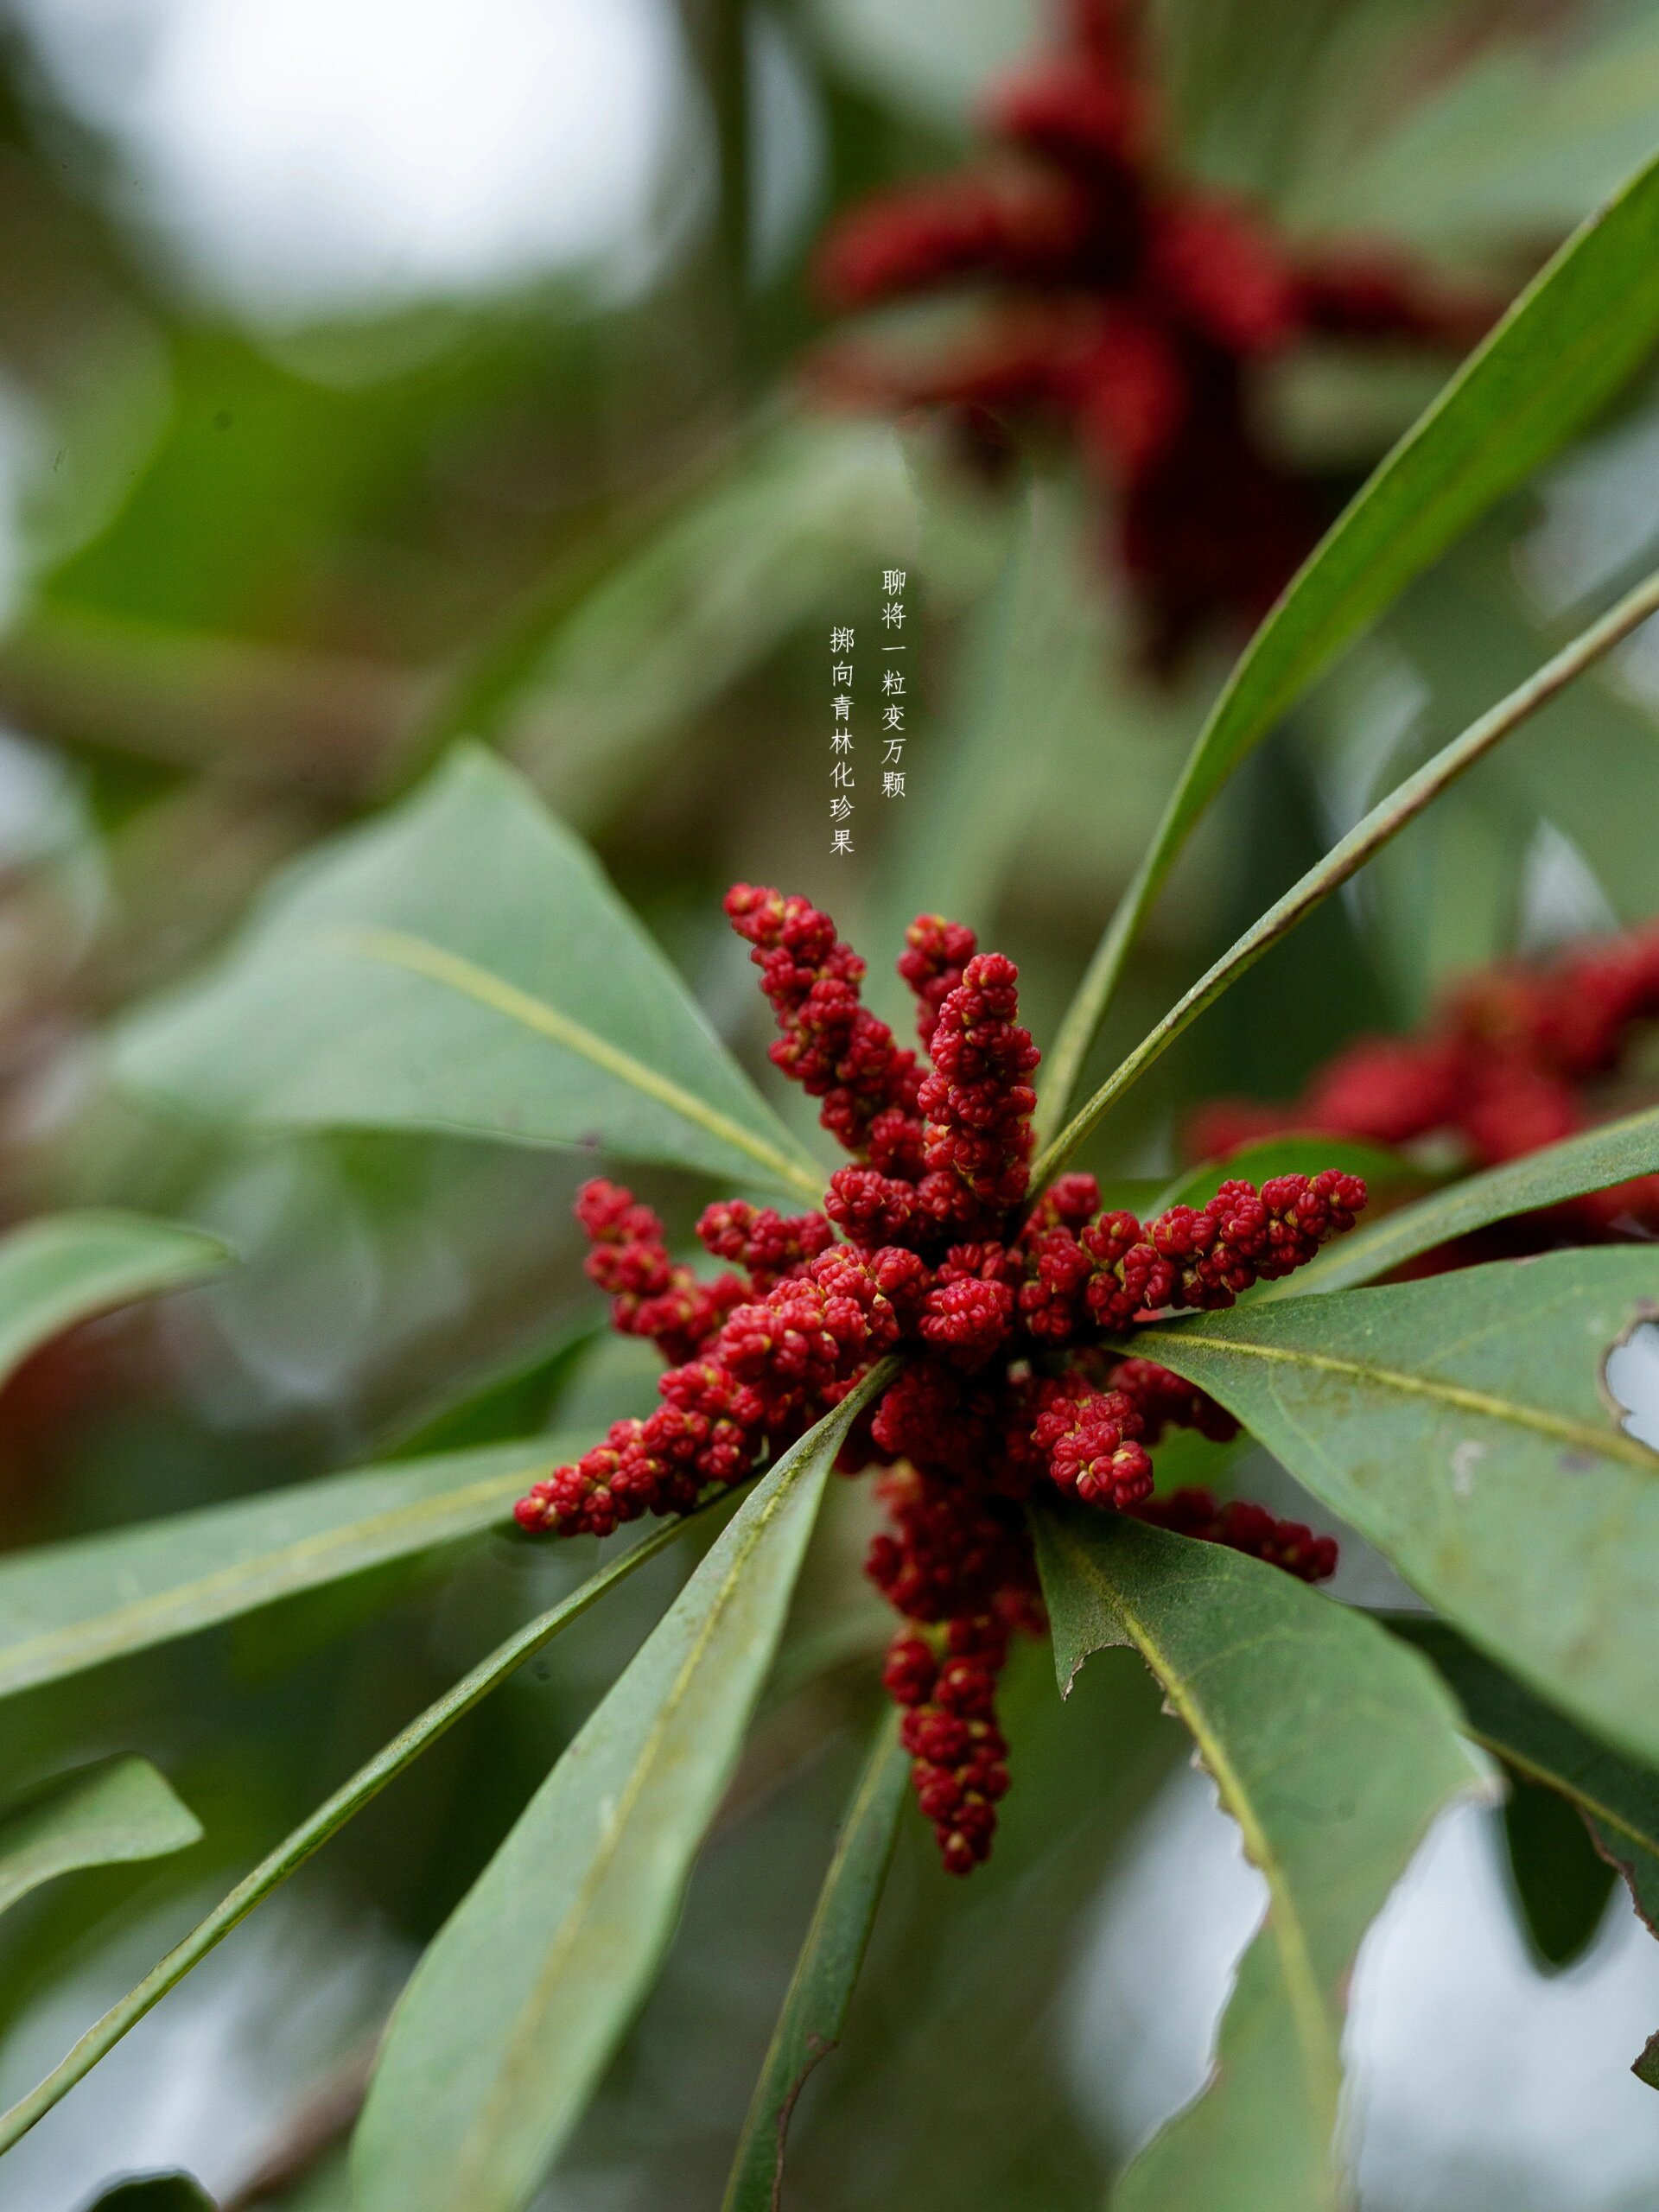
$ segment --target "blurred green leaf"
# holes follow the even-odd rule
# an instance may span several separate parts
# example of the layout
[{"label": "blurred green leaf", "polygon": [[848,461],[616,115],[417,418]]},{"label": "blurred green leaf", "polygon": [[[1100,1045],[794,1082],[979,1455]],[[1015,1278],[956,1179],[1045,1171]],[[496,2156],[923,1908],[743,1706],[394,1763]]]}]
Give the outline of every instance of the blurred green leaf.
[{"label": "blurred green leaf", "polygon": [[1194,745],[1156,836],[1104,936],[1051,1053],[1044,1107],[1049,1128],[1063,1116],[1134,938],[1192,828],[1234,766],[1268,731],[1333,656],[1497,499],[1524,480],[1621,388],[1659,335],[1659,286],[1651,278],[1659,254],[1659,160],[1653,161],[1567,241],[1421,419],[1382,463],[1299,572],[1251,641]]},{"label": "blurred green leaf", "polygon": [[1659,1171],[1659,1107],[1585,1132],[1515,1160],[1463,1179],[1333,1243],[1294,1277],[1264,1287],[1259,1294],[1263,1300],[1344,1288],[1370,1281],[1425,1252],[1496,1222]]},{"label": "blurred green leaf", "polygon": [[31,1891],[61,1874],[84,1868],[160,1857],[184,1849],[200,1839],[202,1826],[149,1759],[127,1755],[60,1777],[0,1816],[0,1913]]},{"label": "blurred green leaf", "polygon": [[807,2075],[838,2042],[883,1891],[907,1790],[911,1759],[899,1741],[898,1714],[890,1709],[884,1713],[852,1798],[751,2104],[724,2198],[724,2212],[769,2212],[780,2201],[789,2119]]},{"label": "blurred green leaf", "polygon": [[778,1462],[715,1544],[648,1641],[563,1756],[480,1878],[424,1955],[393,2018],[353,2146],[355,2183],[364,2212],[511,2212],[528,2200],[613,2051],[670,1936],[692,1859],[730,1776],[779,1636],[832,1459],[853,1420],[892,1371],[885,1362]]},{"label": "blurred green leaf", "polygon": [[479,748],[462,747],[407,802],[286,874],[263,900],[239,948],[205,982],[134,1019],[117,1039],[118,1073],[182,1111],[255,1123],[438,1130],[519,1142],[584,1145],[821,1196],[823,1179],[716,1039],[667,962],[613,892],[584,846],[543,810],[520,779]]},{"label": "blurred green leaf", "polygon": [[562,1326],[550,1342],[499,1365],[458,1396],[453,1387],[445,1389],[436,1406],[416,1415],[413,1425],[404,1422],[378,1448],[385,1458],[402,1460],[466,1450],[499,1441],[531,1437],[547,1428],[563,1392],[604,1331],[602,1321],[586,1320]]},{"label": "blurred green leaf", "polygon": [[163,1643],[289,1595],[325,1585],[501,1523],[528,1485],[566,1457],[569,1440],[539,1439],[370,1469],[30,1550],[0,1562],[0,1696]]},{"label": "blurred green leaf", "polygon": [[1638,1914],[1659,1934],[1659,1774],[1611,1750],[1477,1649],[1447,1624],[1421,1616],[1400,1615],[1389,1626],[1429,1657],[1456,1694],[1471,1736],[1517,1772],[1571,1800],[1587,1823],[1603,1857],[1624,1877]]},{"label": "blurred green leaf", "polygon": [[131,2177],[118,2183],[96,2199],[86,2212],[215,2212],[214,2202],[194,2177],[182,2171]]},{"label": "blurred green leaf", "polygon": [[1573,224],[1651,151],[1659,137],[1659,31],[1649,9],[1608,4],[1578,10],[1578,21],[1528,38],[1494,41],[1416,101],[1398,127],[1322,168],[1293,208],[1325,232],[1376,230],[1429,245],[1548,235]]},{"label": "blurred green leaf", "polygon": [[1039,1513],[1033,1520],[1062,1693],[1091,1651],[1122,1643],[1139,1649],[1189,1731],[1270,1892],[1265,1926],[1245,1954],[1223,2024],[1212,2083],[1130,2164],[1113,2200],[1128,2212],[1333,2212],[1344,2196],[1332,2162],[1345,1991],[1360,1941],[1438,1811],[1480,1780],[1457,1732],[1456,1707],[1433,1671],[1363,1615],[1325,1599],[1278,1568],[1110,1515]]},{"label": "blurred green leaf", "polygon": [[250,1913],[462,1717],[613,1587],[676,1541],[685,1528],[728,1500],[717,1498],[692,1514],[674,1519],[620,1553],[569,1595],[515,1633],[404,1728],[278,1845],[146,1976],[82,2036],[56,2068],[0,2117],[0,2153],[16,2142]]},{"label": "blurred green leaf", "polygon": [[1227,1179],[1243,1179],[1259,1186],[1271,1178],[1294,1173],[1314,1174],[1327,1167],[1363,1176],[1373,1196],[1407,1186],[1421,1187],[1425,1172],[1408,1157],[1379,1146],[1346,1140],[1292,1134],[1244,1146],[1221,1160],[1199,1163],[1167,1184],[1149,1205],[1148,1217],[1179,1204],[1202,1207]]},{"label": "blurred green leaf", "polygon": [[0,1379],[10,1373],[38,1346],[72,1324],[149,1295],[201,1281],[231,1264],[232,1255],[219,1239],[132,1213],[89,1211],[38,1217],[0,1236]]},{"label": "blurred green leaf", "polygon": [[1659,1652],[1651,1629],[1659,1592],[1659,1456],[1622,1428],[1605,1377],[1607,1357],[1653,1310],[1659,1265],[1650,1248],[1566,1251],[1455,1272],[1421,1282],[1237,1308],[1139,1331],[1135,1345],[1217,1396],[1306,1487],[1375,1544],[1414,1587],[1541,1693],[1640,1757],[1659,1759]]},{"label": "blurred green leaf", "polygon": [[1578,1960],[1592,1942],[1600,1925],[1616,1872],[1596,1849],[1586,1824],[1573,1805],[1552,1789],[1512,1776],[1503,1819],[1511,1880],[1522,1923],[1536,1963],[1548,1971],[1558,1971]]}]

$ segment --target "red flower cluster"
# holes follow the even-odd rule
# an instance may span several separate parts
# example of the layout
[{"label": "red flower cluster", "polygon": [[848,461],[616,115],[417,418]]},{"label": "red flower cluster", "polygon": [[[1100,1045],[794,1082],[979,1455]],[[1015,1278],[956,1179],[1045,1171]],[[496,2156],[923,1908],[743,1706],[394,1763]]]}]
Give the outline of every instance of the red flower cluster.
[{"label": "red flower cluster", "polygon": [[879,197],[838,221],[821,248],[818,276],[826,301],[843,311],[964,285],[990,295],[950,353],[923,362],[843,344],[821,356],[820,378],[828,394],[855,404],[945,408],[975,451],[995,453],[1007,417],[1061,428],[1113,502],[1117,556],[1138,594],[1154,662],[1166,663],[1215,615],[1258,620],[1317,535],[1320,517],[1309,487],[1269,452],[1254,423],[1253,371],[1306,338],[1378,340],[1464,351],[1493,319],[1491,302],[1453,295],[1381,248],[1294,257],[1243,205],[1171,175],[1125,0],[1068,0],[1069,35],[1059,54],[994,95],[986,118],[1000,149],[992,166]]},{"label": "red flower cluster", "polygon": [[[1328,1063],[1298,1101],[1273,1108],[1243,1101],[1218,1101],[1195,1117],[1187,1136],[1196,1158],[1222,1157],[1249,1141],[1292,1130],[1402,1146],[1430,1138],[1454,1142],[1468,1168],[1497,1166],[1572,1135],[1598,1120],[1596,1090],[1619,1071],[1640,1026],[1659,1017],[1659,925],[1648,925],[1619,938],[1580,947],[1550,968],[1501,967],[1474,976],[1452,993],[1423,1031],[1413,1038],[1363,1039]],[[1649,1177],[1573,1199],[1552,1211],[1560,1226],[1580,1236],[1604,1235],[1622,1221],[1659,1230],[1659,1177]]]},{"label": "red flower cluster", "polygon": [[1224,1440],[1236,1424],[1203,1392],[1149,1360],[1119,1356],[1109,1341],[1172,1306],[1224,1307],[1256,1281],[1285,1275],[1355,1220],[1365,1185],[1340,1173],[1226,1184],[1202,1210],[1177,1205],[1145,1225],[1128,1212],[1103,1213],[1092,1176],[1063,1175],[1020,1217],[1029,1179],[1036,1048],[1017,1020],[1016,970],[1001,955],[977,953],[971,932],[925,916],[911,927],[899,969],[918,997],[928,1071],[859,1000],[864,965],[807,901],[740,884],[726,900],[734,925],[750,943],[781,1033],[772,1057],[823,1103],[822,1122],[856,1158],[830,1177],[824,1212],[788,1218],[736,1200],[709,1206],[697,1226],[706,1249],[736,1269],[708,1284],[670,1261],[661,1223],[624,1189],[602,1180],[584,1186],[576,1211],[592,1241],[588,1273],[613,1298],[617,1328],[656,1340],[669,1362],[655,1413],[614,1424],[602,1444],[536,1484],[515,1511],[527,1530],[604,1535],[645,1513],[683,1512],[713,1487],[737,1481],[801,1435],[888,1351],[910,1355],[842,1448],[845,1472],[876,1463],[889,1526],[872,1543],[867,1571],[912,1627],[893,1647],[886,1679],[902,1705],[918,1798],[951,1871],[964,1872],[987,1854],[1007,1773],[995,1713],[995,1683],[1012,1633],[1043,1624],[1025,1504],[1046,1487],[1097,1508],[1135,1512],[1270,1560],[1312,1580],[1332,1572],[1335,1547],[1255,1507],[1218,1507],[1205,1491],[1154,1501],[1151,1447],[1172,1424]]}]

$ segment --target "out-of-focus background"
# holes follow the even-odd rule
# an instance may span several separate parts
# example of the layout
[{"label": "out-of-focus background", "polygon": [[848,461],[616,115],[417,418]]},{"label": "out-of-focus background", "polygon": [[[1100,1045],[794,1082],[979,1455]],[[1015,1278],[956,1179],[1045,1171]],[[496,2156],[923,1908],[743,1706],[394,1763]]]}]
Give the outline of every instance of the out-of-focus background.
[{"label": "out-of-focus background", "polygon": [[[115,1014],[206,958],[281,868],[398,793],[459,734],[496,745],[596,847],[736,1049],[762,1066],[765,1014],[717,899],[734,875],[809,891],[885,972],[912,912],[943,906],[1014,954],[1040,1043],[1124,882],[1238,636],[1206,633],[1172,676],[1146,672],[1096,493],[1063,449],[976,472],[938,425],[823,404],[810,364],[827,326],[806,272],[825,226],[869,192],[969,158],[983,90],[1056,34],[1038,0],[6,0],[0,10],[0,1216],[110,1201],[200,1222],[243,1255],[236,1275],[60,1341],[0,1393],[0,1537],[28,1542],[264,1489],[418,1442],[589,1427],[649,1400],[651,1362],[600,1343],[568,1207],[581,1167],[561,1154],[380,1136],[234,1143],[145,1116],[106,1083],[99,1040]],[[1065,1713],[1033,1651],[1007,1694],[1017,1778],[992,1866],[955,1887],[909,1827],[843,2049],[818,2070],[798,2112],[789,2203],[1083,2212],[1120,2158],[1193,2088],[1260,1888],[1131,1656],[1097,1659]],[[1379,238],[1504,297],[1659,139],[1659,7],[1633,0],[1155,0],[1147,69],[1182,165],[1257,200],[1287,238]],[[70,2212],[121,2171],[188,2165],[228,2205],[343,2206],[338,2136],[398,1981],[684,1571],[668,1558],[570,1632],[345,1834],[0,2166],[0,2212]],[[586,1546],[535,1556],[504,1539],[271,1611],[4,1707],[3,1765],[18,1782],[106,1746],[149,1751],[205,1819],[209,1840],[175,1865],[79,1875],[6,1918],[0,1989],[0,2094],[20,2091],[253,1857],[511,1626],[592,1566]],[[1466,1808],[1435,1834],[1365,1951],[1353,2013],[1354,2122],[1366,2212],[1630,2212],[1654,2203],[1659,2100],[1624,2070],[1659,2018],[1659,1949],[1616,1897],[1589,1952],[1551,1974],[1527,1950],[1494,1814]],[[1283,1096],[1357,1029],[1410,1025],[1452,975],[1659,909],[1659,657],[1639,639],[1453,793],[1161,1063],[1092,1165],[1139,1177],[1174,1164],[1185,1109],[1217,1090]],[[1136,1033],[1311,856],[1651,558],[1659,528],[1659,393],[1640,380],[1613,415],[1409,593],[1230,789],[1162,906],[1103,1046]],[[752,1753],[702,1862],[667,1971],[543,2205],[570,2212],[713,2205],[871,1713],[884,1615],[856,1573],[867,1502],[838,1492]],[[853,856],[830,855],[828,627],[875,624],[887,569],[906,570],[914,654],[906,798],[860,797]],[[1337,501],[1415,415],[1452,361],[1299,354],[1264,396],[1269,437]],[[1365,1603],[1405,1599],[1357,1544],[1337,1587]],[[497,1377],[463,1429],[427,1427],[434,1410]],[[681,1234],[708,1195],[652,1187]],[[1289,1478],[1258,1465],[1240,1487],[1286,1501]]]}]

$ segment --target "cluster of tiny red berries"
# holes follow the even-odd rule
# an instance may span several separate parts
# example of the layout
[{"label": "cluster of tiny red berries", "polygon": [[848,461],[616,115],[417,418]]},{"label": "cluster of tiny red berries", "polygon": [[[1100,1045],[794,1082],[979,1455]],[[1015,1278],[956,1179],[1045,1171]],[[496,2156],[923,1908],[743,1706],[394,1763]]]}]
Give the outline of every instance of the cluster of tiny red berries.
[{"label": "cluster of tiny red berries", "polygon": [[1067,0],[1068,34],[1057,54],[995,91],[986,114],[995,149],[987,166],[877,197],[837,221],[822,245],[817,275],[828,304],[844,311],[969,285],[990,298],[947,353],[920,359],[842,341],[820,356],[819,379],[827,396],[855,404],[944,410],[971,452],[988,461],[1005,447],[1007,423],[1047,426],[1066,435],[1109,499],[1117,558],[1142,606],[1149,658],[1165,664],[1217,614],[1255,623],[1313,541],[1321,521],[1316,489],[1270,452],[1257,428],[1257,367],[1311,337],[1464,350],[1492,319],[1491,302],[1453,294],[1384,249],[1292,254],[1242,202],[1174,175],[1158,124],[1131,0]]},{"label": "cluster of tiny red berries", "polygon": [[1352,1223],[1367,1194],[1359,1179],[1336,1172],[1226,1185],[1202,1208],[1177,1205],[1145,1224],[1126,1211],[1103,1211],[1093,1176],[1063,1174],[1027,1208],[1036,1050],[1017,1018],[1016,969],[1001,955],[978,953],[970,931],[925,916],[912,925],[899,969],[917,995],[927,1069],[860,1000],[864,965],[809,901],[741,884],[725,901],[733,925],[750,944],[780,1031],[772,1058],[821,1103],[821,1122],[855,1158],[830,1177],[823,1211],[791,1217],[734,1199],[709,1206],[697,1225],[700,1241],[729,1271],[708,1282],[671,1258],[659,1218],[616,1184],[590,1181],[577,1199],[593,1281],[611,1295],[616,1327],[656,1342],[669,1362],[654,1413],[613,1424],[603,1443],[534,1485],[515,1510],[525,1529],[603,1535],[645,1513],[680,1513],[785,1449],[889,1352],[907,1355],[894,1378],[855,1423],[837,1462],[847,1473],[876,1464],[887,1527],[872,1541],[867,1572],[911,1625],[892,1649],[886,1680],[901,1705],[918,1799],[951,1871],[964,1872],[987,1855],[1007,1780],[1007,1747],[995,1725],[995,1682],[1013,1633],[1044,1625],[1025,1506],[1046,1490],[1233,1546],[1314,1580],[1332,1572],[1336,1549],[1300,1526],[1192,1491],[1155,1500],[1150,1448],[1172,1424],[1225,1440],[1236,1426],[1216,1402],[1155,1363],[1112,1350],[1110,1340],[1172,1307],[1222,1308],[1257,1281],[1285,1276]]},{"label": "cluster of tiny red berries", "polygon": [[[1659,1018],[1659,925],[1648,925],[1618,938],[1580,945],[1550,967],[1506,965],[1478,974],[1452,993],[1422,1031],[1413,1037],[1363,1039],[1325,1065],[1298,1100],[1280,1107],[1219,1100],[1194,1118],[1187,1139],[1197,1158],[1221,1158],[1249,1141],[1292,1130],[1403,1147],[1427,1142],[1454,1147],[1461,1168],[1493,1166],[1570,1137],[1624,1103],[1614,1085],[1642,1027]],[[1628,1228],[1659,1230],[1659,1178],[1651,1176],[1572,1199],[1518,1234],[1561,1230],[1581,1241]]]}]

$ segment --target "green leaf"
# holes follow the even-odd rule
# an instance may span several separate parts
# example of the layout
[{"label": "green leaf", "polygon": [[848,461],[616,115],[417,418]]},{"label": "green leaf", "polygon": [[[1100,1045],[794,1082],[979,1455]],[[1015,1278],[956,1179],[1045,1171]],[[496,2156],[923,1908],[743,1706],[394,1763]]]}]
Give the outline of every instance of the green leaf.
[{"label": "green leaf", "polygon": [[461,747],[409,800],[289,871],[263,899],[238,947],[209,978],[130,1020],[117,1039],[117,1074],[186,1112],[263,1124],[437,1130],[518,1142],[588,1146],[821,1197],[823,1179],[720,1044],[666,961],[606,880],[587,849],[544,810],[522,779],[478,747]]},{"label": "green leaf", "polygon": [[98,1764],[57,1778],[0,1816],[0,1913],[35,1888],[72,1870],[166,1856],[194,1844],[203,1834],[200,1825],[156,1767],[142,1757],[128,1756]]},{"label": "green leaf", "polygon": [[401,1732],[265,1857],[159,1964],[82,2036],[59,2065],[0,2118],[0,2153],[16,2143],[252,1910],[467,1712],[606,1592],[674,1541],[684,1528],[727,1501],[721,1497],[691,1515],[668,1522],[620,1554],[573,1592],[510,1637]]},{"label": "green leaf", "polygon": [[851,1801],[750,2107],[723,2202],[723,2212],[771,2212],[780,2201],[787,2129],[805,2076],[837,2044],[882,1895],[906,1796],[911,1760],[899,1742],[897,1713],[885,1713]]},{"label": "green leaf", "polygon": [[693,1858],[734,1766],[744,1732],[774,1651],[831,1461],[858,1410],[886,1381],[886,1366],[874,1372],[770,1471],[695,1572],[676,1602],[553,1770],[489,1865],[423,1956],[393,2017],[353,2149],[360,2212],[512,2212],[528,2200],[618,2044],[671,1934]]},{"label": "green leaf", "polygon": [[1044,1096],[1044,1125],[1051,1129],[1064,1116],[1133,940],[1192,830],[1232,768],[1262,740],[1335,654],[1476,520],[1533,472],[1614,396],[1649,352],[1659,329],[1659,287],[1651,277],[1659,253],[1659,159],[1653,160],[1573,233],[1344,510],[1257,631],[1197,739],[1154,840],[1101,943],[1051,1052]]},{"label": "green leaf", "polygon": [[1659,610],[1659,571],[1630,589],[1616,605],[1382,799],[1216,961],[1127,1057],[1044,1150],[1032,1169],[1032,1183],[1038,1188],[1052,1177],[1118,1099],[1205,1009],[1481,759],[1557,696],[1573,681]]},{"label": "green leaf", "polygon": [[1033,1517],[1062,1693],[1090,1652],[1117,1643],[1138,1649],[1188,1730],[1269,1890],[1266,1923],[1245,1955],[1223,2024],[1212,2082],[1128,2167],[1113,2202],[1129,2212],[1332,2212],[1344,2196],[1333,2165],[1344,1993],[1360,1941],[1438,1810],[1481,1780],[1458,1735],[1455,1706],[1431,1669],[1364,1615],[1323,1598],[1289,1575],[1218,1546],[1202,1544],[1112,1515],[1043,1512]]},{"label": "green leaf", "polygon": [[296,1592],[313,1589],[498,1524],[533,1481],[584,1447],[568,1440],[535,1438],[527,1441],[361,1471],[24,1552],[0,1562],[0,1696],[180,1637]]},{"label": "green leaf", "polygon": [[1415,1256],[1503,1219],[1659,1171],[1659,1109],[1652,1109],[1586,1132],[1464,1180],[1332,1243],[1306,1268],[1257,1294],[1263,1300],[1344,1288],[1372,1281]]},{"label": "green leaf", "polygon": [[41,1217],[0,1236],[0,1381],[44,1342],[73,1324],[143,1297],[203,1281],[231,1262],[228,1249],[213,1236],[141,1216],[111,1211],[90,1211]]},{"label": "green leaf", "polygon": [[1569,1802],[1551,1789],[1520,1777],[1511,1777],[1503,1818],[1511,1879],[1521,1919],[1536,1964],[1545,1971],[1557,1971],[1576,1961],[1592,1942],[1600,1925],[1615,1872],[1596,1849],[1585,1821]]},{"label": "green leaf", "polygon": [[1478,1651],[1447,1624],[1421,1616],[1403,1615],[1389,1619],[1390,1629],[1424,1652],[1451,1686],[1465,1714],[1467,1732],[1519,1774],[1570,1799],[1582,1815],[1602,1855],[1624,1877],[1638,1914],[1659,1934],[1659,1774],[1610,1749]]},{"label": "green leaf", "polygon": [[1653,1308],[1659,1265],[1650,1249],[1604,1247],[1465,1269],[1414,1283],[1240,1307],[1137,1332],[1135,1346],[1214,1394],[1309,1489],[1383,1552],[1414,1587],[1541,1694],[1643,1758],[1659,1759],[1659,1646],[1651,1631],[1659,1597],[1659,1456],[1622,1429],[1604,1377],[1609,1354]]},{"label": "green leaf", "polygon": [[95,2201],[86,2212],[215,2212],[214,2202],[191,2175],[178,2171],[134,2177],[118,2183]]},{"label": "green leaf", "polygon": [[1659,2089],[1659,2032],[1649,2037],[1643,2051],[1632,2065],[1630,2071],[1647,2086]]},{"label": "green leaf", "polygon": [[1407,1185],[1420,1188],[1426,1177],[1424,1170],[1406,1156],[1376,1145],[1313,1135],[1287,1134],[1241,1147],[1223,1160],[1203,1162],[1185,1171],[1163,1187],[1148,1206],[1148,1219],[1179,1204],[1202,1207],[1228,1179],[1245,1179],[1259,1186],[1271,1178],[1298,1173],[1312,1175],[1329,1167],[1363,1176],[1374,1195]]},{"label": "green leaf", "polygon": [[1313,181],[1318,196],[1299,196],[1298,213],[1316,221],[1323,236],[1371,232],[1382,223],[1390,237],[1430,246],[1489,238],[1507,246],[1518,236],[1549,237],[1573,220],[1650,151],[1659,134],[1659,38],[1649,10],[1587,10],[1569,41],[1542,36],[1497,39],[1411,105],[1400,126],[1369,147],[1349,146]]}]

